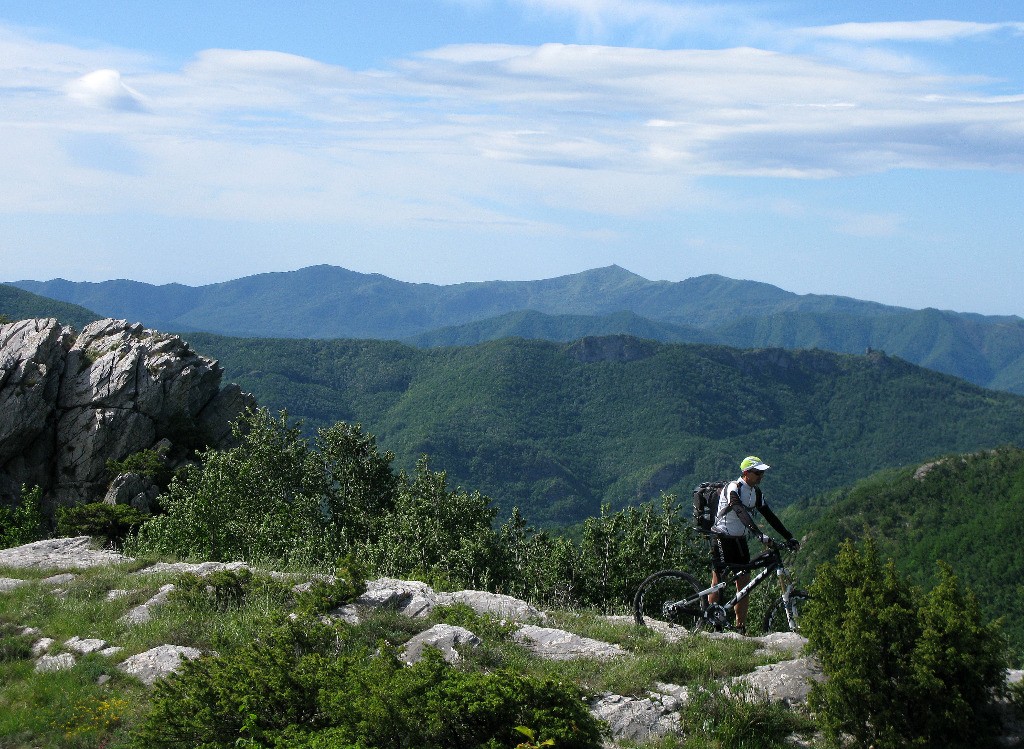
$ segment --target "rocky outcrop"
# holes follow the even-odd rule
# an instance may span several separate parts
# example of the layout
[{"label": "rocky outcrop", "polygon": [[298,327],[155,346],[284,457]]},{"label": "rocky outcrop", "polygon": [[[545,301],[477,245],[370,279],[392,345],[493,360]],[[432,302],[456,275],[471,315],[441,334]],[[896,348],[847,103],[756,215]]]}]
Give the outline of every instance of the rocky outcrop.
[{"label": "rocky outcrop", "polygon": [[[216,361],[195,353],[179,336],[160,333],[126,321],[107,319],[88,324],[79,334],[51,319],[34,319],[0,325],[0,495],[0,502],[11,503],[18,499],[22,485],[41,486],[48,505],[102,500],[108,492],[107,460],[118,460],[161,443],[170,463],[181,462],[196,446],[225,446],[231,437],[230,422],[255,401],[233,384],[221,389],[222,369]],[[152,487],[133,482],[126,488],[118,487],[117,495],[139,506],[152,496]]]}]

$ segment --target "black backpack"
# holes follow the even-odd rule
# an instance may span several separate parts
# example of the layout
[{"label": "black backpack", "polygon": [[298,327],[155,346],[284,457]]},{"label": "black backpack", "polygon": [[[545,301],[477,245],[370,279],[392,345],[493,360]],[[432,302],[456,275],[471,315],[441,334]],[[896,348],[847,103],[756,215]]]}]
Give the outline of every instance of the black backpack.
[{"label": "black backpack", "polygon": [[[716,521],[720,494],[724,488],[731,481],[716,481],[712,482],[703,482],[693,490],[693,517],[695,526],[701,531],[709,532]],[[760,487],[755,487],[756,507],[761,507],[762,497]]]}]

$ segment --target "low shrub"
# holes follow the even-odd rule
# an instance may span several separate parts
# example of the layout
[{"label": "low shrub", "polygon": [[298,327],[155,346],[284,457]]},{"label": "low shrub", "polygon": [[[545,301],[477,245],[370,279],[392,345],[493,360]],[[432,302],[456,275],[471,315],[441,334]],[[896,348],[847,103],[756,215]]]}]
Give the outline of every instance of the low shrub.
[{"label": "low shrub", "polygon": [[0,548],[7,548],[22,545],[46,538],[49,534],[49,525],[42,509],[42,490],[37,486],[31,489],[22,485],[21,500],[15,508],[0,507]]},{"label": "low shrub", "polygon": [[508,672],[466,673],[443,661],[435,651],[411,667],[404,667],[390,647],[370,647],[353,628],[327,625],[313,618],[282,622],[262,638],[228,655],[188,662],[179,674],[157,684],[150,712],[135,733],[136,745],[156,748],[204,745],[209,749],[264,746],[294,749],[344,747],[370,749],[415,745],[419,749],[495,749],[515,746],[523,739],[516,726],[531,726],[540,742],[551,738],[563,749],[593,749],[600,746],[601,733],[575,688]]},{"label": "low shrub", "polygon": [[72,537],[86,535],[101,539],[109,546],[121,546],[129,533],[134,532],[150,517],[129,505],[111,505],[100,502],[61,508],[57,511],[57,534],[62,537]]},{"label": "low shrub", "polygon": [[715,682],[691,689],[689,698],[682,709],[680,719],[684,740],[679,746],[688,749],[772,749],[793,746],[789,738],[794,734],[812,734],[815,728],[809,719],[777,702],[770,701],[748,687],[737,686],[725,687]]}]

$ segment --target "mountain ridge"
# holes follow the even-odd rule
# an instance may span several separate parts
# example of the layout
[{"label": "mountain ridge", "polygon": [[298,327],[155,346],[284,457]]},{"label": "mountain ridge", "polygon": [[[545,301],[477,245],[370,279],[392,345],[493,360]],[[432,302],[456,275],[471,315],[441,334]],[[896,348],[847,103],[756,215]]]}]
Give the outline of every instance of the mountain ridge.
[{"label": "mountain ridge", "polygon": [[[141,322],[150,328],[183,332],[208,332],[239,337],[403,340],[422,345],[458,345],[509,336],[565,341],[587,335],[622,333],[671,342],[708,342],[743,348],[822,348],[848,354],[877,349],[983,386],[1024,394],[1024,319],[1014,316],[990,316],[929,308],[917,310],[839,296],[795,293],[764,283],[706,275],[675,282],[651,281],[616,265],[535,281],[478,281],[447,285],[403,282],[378,274],[364,274],[327,264],[291,271],[262,274],[196,287],[173,284],[154,286],[124,279],[96,283],[19,281],[12,285],[37,294],[80,305],[103,315]],[[537,313],[514,320],[507,316],[526,312]]]}]

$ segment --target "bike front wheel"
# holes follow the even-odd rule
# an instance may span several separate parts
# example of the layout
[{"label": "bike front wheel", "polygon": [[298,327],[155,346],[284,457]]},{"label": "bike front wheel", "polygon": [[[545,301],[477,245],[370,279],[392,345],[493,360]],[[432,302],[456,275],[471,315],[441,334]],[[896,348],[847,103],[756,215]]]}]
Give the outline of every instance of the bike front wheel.
[{"label": "bike front wheel", "polygon": [[803,608],[810,597],[806,591],[800,590],[793,590],[789,597],[789,609],[788,613],[784,600],[781,596],[773,602],[764,618],[763,627],[765,633],[778,632],[799,632],[800,618]]},{"label": "bike front wheel", "polygon": [[662,622],[695,630],[703,626],[706,601],[699,593],[702,589],[695,577],[686,572],[671,570],[662,570],[651,575],[641,582],[634,597],[634,616],[638,625],[647,626],[649,620]]}]

